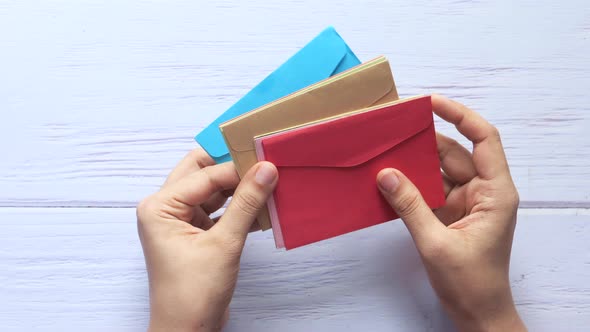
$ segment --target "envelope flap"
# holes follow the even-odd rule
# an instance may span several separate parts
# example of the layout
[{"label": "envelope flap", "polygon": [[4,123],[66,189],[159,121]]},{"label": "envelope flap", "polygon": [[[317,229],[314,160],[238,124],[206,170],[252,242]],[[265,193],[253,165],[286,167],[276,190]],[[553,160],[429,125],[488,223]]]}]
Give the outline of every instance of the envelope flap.
[{"label": "envelope flap", "polygon": [[[271,74],[262,82],[252,90],[252,94],[257,98],[263,98],[268,94],[268,90],[272,90],[274,95],[278,94],[285,95],[317,82],[333,75],[340,63],[345,57],[349,49],[345,42],[332,27],[326,29]],[[267,100],[264,104],[272,101],[277,98]]]},{"label": "envelope flap", "polygon": [[[333,27],[324,30],[315,38],[257,85],[248,93],[222,114],[200,133],[196,137],[197,141],[211,156],[218,157],[228,153],[226,146],[222,144],[223,140],[221,133],[218,127],[220,124],[246,112],[257,108],[328,77],[337,71],[339,65],[350,51],[347,45]],[[354,65],[360,62],[355,57]]]},{"label": "envelope flap", "polygon": [[430,95],[409,100],[385,104],[376,109],[362,112],[356,114],[279,133],[263,138],[262,143],[266,159],[278,166],[287,167],[353,167],[361,164],[373,158],[407,140],[429,127],[433,122],[432,109]]},{"label": "envelope flap", "polygon": [[296,92],[291,98],[286,97],[281,102],[265,106],[249,113],[232,122],[222,124],[220,127],[225,137],[227,145],[234,151],[249,151],[254,150],[254,144],[252,138],[259,135],[307,123],[364,108],[369,107],[385,96],[393,92],[396,97],[395,86],[389,64],[386,60],[382,62],[374,61],[375,63],[356,73],[329,78],[330,82],[305,92]]}]

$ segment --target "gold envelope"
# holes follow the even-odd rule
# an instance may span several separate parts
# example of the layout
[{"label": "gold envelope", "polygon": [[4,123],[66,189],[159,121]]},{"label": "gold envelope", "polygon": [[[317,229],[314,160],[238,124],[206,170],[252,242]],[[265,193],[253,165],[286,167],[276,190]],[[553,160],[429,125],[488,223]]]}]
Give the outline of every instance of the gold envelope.
[{"label": "gold envelope", "polygon": [[[220,128],[240,178],[258,161],[255,149],[254,137],[263,135],[357,110],[371,106],[397,100],[398,96],[388,60],[384,57],[380,57],[362,64],[282,98],[221,124]],[[270,229],[271,225],[268,211],[265,207],[260,213],[257,220],[262,230]]]}]

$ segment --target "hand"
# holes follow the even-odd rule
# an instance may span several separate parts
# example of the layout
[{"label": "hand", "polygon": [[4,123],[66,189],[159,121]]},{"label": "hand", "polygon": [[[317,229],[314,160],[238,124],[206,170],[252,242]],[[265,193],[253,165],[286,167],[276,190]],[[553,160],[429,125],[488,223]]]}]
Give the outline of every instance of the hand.
[{"label": "hand", "polygon": [[[228,307],[233,294],[238,275],[240,258],[246,237],[259,211],[264,205],[277,182],[277,170],[272,164],[264,162],[256,165],[246,174],[241,183],[232,163],[214,165],[214,161],[202,150],[198,149],[187,155],[172,172],[160,191],[145,199],[138,206],[137,211],[139,235],[145,256],[150,288],[150,331],[219,331],[228,317]],[[236,192],[222,217],[217,222],[208,216],[222,207],[234,188]]]},{"label": "hand", "polygon": [[431,283],[442,304],[459,329],[465,331],[511,331],[526,330],[516,311],[511,292],[509,280],[509,263],[519,201],[519,197],[511,177],[498,131],[475,112],[460,104],[440,96],[433,95],[432,100],[434,112],[443,119],[454,124],[460,133],[473,142],[473,154],[455,141],[438,133],[437,140],[447,199],[447,204],[433,213],[424,201],[416,187],[399,170],[389,169],[382,170],[377,177],[380,190],[404,222],[412,237],[424,263]]}]

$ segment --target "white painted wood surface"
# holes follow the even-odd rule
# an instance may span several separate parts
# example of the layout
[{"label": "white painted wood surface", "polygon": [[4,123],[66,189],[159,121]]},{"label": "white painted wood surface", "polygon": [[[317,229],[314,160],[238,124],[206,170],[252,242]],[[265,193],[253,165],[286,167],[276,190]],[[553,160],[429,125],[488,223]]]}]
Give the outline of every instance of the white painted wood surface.
[{"label": "white painted wood surface", "polygon": [[[549,1],[445,1],[432,4],[428,1],[223,1],[122,2],[114,5],[91,1],[70,2],[64,1],[0,3],[0,110],[2,114],[0,152],[7,157],[0,164],[0,178],[6,190],[0,191],[0,206],[129,206],[157,188],[165,174],[185,151],[195,146],[192,136],[326,26],[333,24],[363,60],[382,54],[389,57],[401,95],[440,92],[459,99],[481,112],[501,129],[512,167],[524,203],[531,207],[541,201],[575,202],[586,207],[590,199],[590,136],[586,128],[590,126],[590,55],[590,4],[586,1],[557,2]],[[442,131],[451,132],[447,126],[441,126]]]},{"label": "white painted wood surface", "polygon": [[[132,208],[139,199],[157,189],[171,167],[195,144],[191,137],[323,28],[333,24],[364,61],[382,53],[389,57],[401,95],[440,92],[473,106],[500,128],[524,207],[517,230],[511,278],[518,307],[532,331],[585,331],[590,325],[590,212],[590,93],[590,6],[587,1],[365,1],[306,0],[274,1],[111,1],[0,2],[0,258],[0,330],[5,331],[137,331],[146,328],[148,306],[146,279]],[[435,331],[452,329],[430,289],[414,249],[401,223],[391,223],[287,253],[272,250],[271,233],[254,234],[248,241],[228,331],[361,331]],[[438,122],[439,130],[457,137],[447,125]]]},{"label": "white painted wood surface", "polygon": [[[250,236],[246,244],[238,286],[231,308],[232,316],[227,331],[278,331],[280,327],[288,331],[357,331],[366,329],[372,331],[451,331],[452,326],[444,314],[428,284],[427,278],[411,239],[401,221],[385,224],[289,252],[271,250],[274,244],[271,234],[259,232]],[[142,253],[136,233],[133,209],[87,208],[56,209],[2,208],[0,212],[0,242],[3,248],[0,252],[0,317],[4,331],[50,330],[55,331],[139,331],[145,328],[148,316],[147,284]],[[514,242],[511,276],[514,293],[518,308],[531,331],[587,331],[590,308],[590,240],[590,211],[577,209],[525,210],[521,212]]]}]

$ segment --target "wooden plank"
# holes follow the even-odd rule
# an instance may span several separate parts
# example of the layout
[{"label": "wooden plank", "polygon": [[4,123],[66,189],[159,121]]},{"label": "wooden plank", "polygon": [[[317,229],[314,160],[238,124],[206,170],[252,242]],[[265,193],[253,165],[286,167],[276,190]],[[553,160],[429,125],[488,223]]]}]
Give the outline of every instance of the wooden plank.
[{"label": "wooden plank", "polygon": [[[13,2],[0,4],[0,111],[4,119],[0,123],[0,206],[132,206],[142,197],[155,190],[178,159],[195,144],[191,137],[328,24],[335,26],[364,61],[383,53],[390,58],[401,95],[438,92],[457,98],[482,113],[501,129],[513,172],[525,206],[543,206],[544,201],[587,207],[590,201],[590,96],[586,91],[590,83],[590,8],[585,1],[493,1],[487,2],[363,1],[217,1],[201,2],[179,1],[165,2],[133,1],[115,5],[98,2]],[[438,123],[443,132],[450,133],[449,127]]]},{"label": "wooden plank", "polygon": [[[246,245],[239,282],[232,306],[232,317],[227,331],[360,331],[452,331],[451,326],[434,295],[410,238],[401,222],[392,222],[289,252],[274,250],[270,232],[251,234]],[[109,209],[1,208],[0,216],[0,321],[4,331],[29,331],[33,330],[136,331],[145,329],[148,316],[147,282],[140,245],[136,233],[134,209]],[[587,282],[590,278],[590,210],[569,209],[565,210],[521,210],[514,243],[511,277],[516,303],[531,331],[585,331],[590,324],[590,287]]]}]

